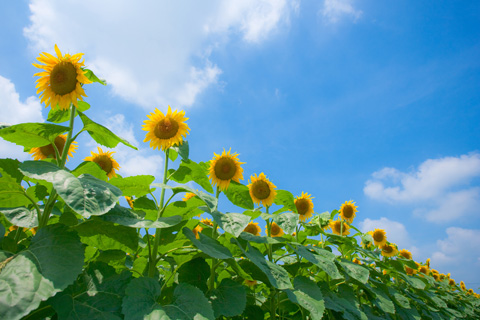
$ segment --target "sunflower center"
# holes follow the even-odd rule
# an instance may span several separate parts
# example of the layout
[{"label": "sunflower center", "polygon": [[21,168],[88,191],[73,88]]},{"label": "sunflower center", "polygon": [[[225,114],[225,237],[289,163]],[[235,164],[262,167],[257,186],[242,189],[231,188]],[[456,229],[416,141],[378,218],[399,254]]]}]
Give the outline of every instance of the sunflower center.
[{"label": "sunflower center", "polygon": [[272,236],[277,235],[279,234],[281,229],[280,228],[277,224],[272,224],[271,227],[271,234]]},{"label": "sunflower center", "polygon": [[173,119],[169,118],[164,118],[157,123],[154,129],[154,133],[157,138],[162,139],[169,139],[175,136],[179,130],[179,126],[178,122]]},{"label": "sunflower center", "polygon": [[351,218],[353,216],[354,212],[354,210],[352,206],[351,205],[348,205],[344,206],[342,211],[345,218]]},{"label": "sunflower center", "polygon": [[304,215],[308,212],[309,206],[309,204],[307,200],[305,199],[298,199],[295,203],[296,209],[297,207],[297,213],[298,211],[299,215]]},{"label": "sunflower center", "polygon": [[99,165],[103,171],[105,171],[107,174],[111,172],[113,168],[113,164],[111,160],[108,156],[102,155],[97,157],[93,160],[93,161]]},{"label": "sunflower center", "polygon": [[374,231],[373,238],[376,242],[382,242],[384,240],[384,236],[382,232],[377,232],[379,231],[375,232]]},{"label": "sunflower center", "polygon": [[235,163],[232,159],[225,157],[221,157],[216,163],[214,169],[216,177],[221,180],[229,180],[233,178],[236,172],[236,168]]},{"label": "sunflower center", "polygon": [[248,225],[247,225],[244,231],[252,234],[255,235],[257,234],[257,229],[255,225],[254,224],[250,224]]},{"label": "sunflower center", "polygon": [[341,226],[342,226],[340,222],[336,221],[334,227],[335,227],[335,231],[340,234],[342,230],[341,231]]},{"label": "sunflower center", "polygon": [[270,188],[267,182],[263,181],[256,181],[253,186],[252,191],[253,195],[258,199],[262,200],[268,198],[270,194]]},{"label": "sunflower center", "polygon": [[55,66],[51,72],[50,77],[50,84],[51,88],[54,93],[62,96],[69,93],[74,91],[76,87],[77,81],[77,72],[75,67],[72,63],[68,62],[60,62]]}]

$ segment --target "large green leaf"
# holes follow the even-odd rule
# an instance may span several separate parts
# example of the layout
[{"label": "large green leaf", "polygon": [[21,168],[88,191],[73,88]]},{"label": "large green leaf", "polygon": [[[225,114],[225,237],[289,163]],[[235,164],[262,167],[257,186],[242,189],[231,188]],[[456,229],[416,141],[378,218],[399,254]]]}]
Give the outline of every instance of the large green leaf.
[{"label": "large green leaf", "polygon": [[272,285],[276,288],[280,290],[293,289],[289,276],[286,270],[280,266],[273,263],[265,259],[265,258],[259,250],[247,243],[248,251],[244,252],[247,257],[259,268],[263,271],[269,280]]},{"label": "large green leaf", "polygon": [[186,183],[190,181],[194,181],[205,189],[208,193],[213,193],[213,189],[208,178],[208,171],[204,167],[197,163],[189,159],[183,159],[179,167],[170,177],[170,179],[179,183]]},{"label": "large green leaf", "polygon": [[13,207],[26,206],[32,203],[29,200],[25,195],[22,186],[14,178],[4,173],[0,179],[0,207],[6,207],[10,208]]},{"label": "large green leaf", "polygon": [[76,282],[65,290],[55,296],[52,300],[52,304],[57,314],[59,319],[73,320],[94,319],[117,320],[122,318],[122,300],[124,296],[125,289],[131,278],[131,273],[126,271],[120,274],[116,273],[114,268],[103,263],[95,263],[89,265],[88,270],[82,275],[81,280]]},{"label": "large green leaf", "polygon": [[224,213],[226,214],[221,213],[214,209],[211,214],[216,223],[225,231],[232,234],[237,237],[241,234],[250,221],[250,217],[237,213]]},{"label": "large green leaf", "polygon": [[288,191],[284,190],[276,190],[277,192],[276,197],[275,195],[274,203],[278,205],[282,205],[283,207],[275,212],[276,213],[287,211],[291,211],[295,213],[297,212],[297,210],[294,202],[294,198],[292,194]]},{"label": "large green leaf", "polygon": [[30,210],[24,207],[19,207],[15,208],[0,208],[0,212],[4,214],[8,221],[12,223],[13,225],[26,228],[33,228],[38,226],[38,219],[36,210]]},{"label": "large green leaf", "polygon": [[293,302],[298,304],[310,312],[310,317],[314,320],[318,320],[322,319],[325,307],[322,294],[320,288],[316,284],[316,283],[305,277],[301,276],[294,279],[294,290],[287,290],[287,294],[289,299]]},{"label": "large green leaf", "polygon": [[184,192],[189,192],[193,193],[204,202],[207,206],[208,207],[203,207],[206,211],[211,212],[216,209],[218,204],[218,200],[214,197],[211,195],[201,191],[195,190],[185,185],[175,186],[170,186],[165,184],[159,183],[153,183],[152,186],[173,190],[171,191],[175,194],[176,194]]},{"label": "large green leaf", "polygon": [[20,163],[19,161],[15,159],[11,159],[7,158],[8,159],[0,159],[0,177],[6,174],[15,179],[17,183],[21,183],[22,179],[23,179],[23,175],[18,169],[18,167]]},{"label": "large green leaf", "polygon": [[53,143],[57,136],[68,131],[68,127],[45,123],[24,123],[8,126],[0,129],[0,137],[8,141],[22,146],[26,149],[30,149],[34,147],[41,147]]},{"label": "large green leaf", "polygon": [[273,221],[282,228],[284,232],[288,234],[292,234],[295,230],[299,220],[299,216],[297,213],[291,212],[286,212],[282,214],[274,215],[272,218]]},{"label": "large green leaf", "polygon": [[76,177],[68,171],[61,169],[52,163],[41,161],[26,161],[20,165],[19,168],[21,172],[30,178],[44,180],[52,183],[59,196],[64,200],[66,204],[79,214],[87,218],[93,215],[101,215],[107,212],[114,207],[121,193],[119,189],[109,184],[90,175],[86,174]]},{"label": "large green leaf", "polygon": [[135,228],[168,228],[178,224],[182,221],[182,217],[177,215],[176,216],[162,217],[155,221],[143,219],[142,217],[128,209],[120,206],[121,205],[115,205],[115,207],[105,214],[99,217],[103,220],[111,222],[116,223],[120,225]]},{"label": "large green leaf", "polygon": [[187,283],[192,285],[198,288],[204,292],[208,291],[207,281],[210,276],[210,267],[204,258],[199,257],[189,261],[185,263],[179,268],[178,273],[178,283]]},{"label": "large green leaf", "polygon": [[116,250],[114,249],[122,250],[126,252],[136,252],[138,245],[138,236],[135,229],[123,226],[115,225],[113,223],[92,218],[92,219],[86,221],[73,227],[73,229],[77,231],[80,236],[83,243],[102,250]]},{"label": "large green leaf", "polygon": [[[189,157],[189,145],[187,140],[183,140],[182,144],[178,146],[176,145],[170,148],[169,152],[169,156],[171,160],[170,154],[172,151],[176,154],[181,156],[182,159],[187,160]],[[173,162],[176,159],[172,159]]]},{"label": "large green leaf", "polygon": [[241,238],[250,242],[258,243],[273,244],[278,244],[286,242],[285,238],[279,237],[258,236],[256,236],[247,232],[242,232],[240,235]]},{"label": "large green leaf", "polygon": [[109,148],[115,148],[119,143],[123,143],[123,144],[132,148],[138,150],[137,148],[124,139],[119,137],[112,132],[107,128],[95,122],[86,116],[86,115],[79,111],[80,117],[84,125],[82,131],[86,130],[92,138],[94,140],[101,145],[105,146]]},{"label": "large green leaf", "polygon": [[[200,206],[204,205],[204,202],[200,199],[196,197],[192,197],[186,201],[176,201],[168,205],[165,209],[163,213],[163,217],[167,217],[179,215],[185,220],[188,220],[198,215],[203,213],[203,211],[199,209],[199,205]],[[155,212],[155,218],[157,213]]]},{"label": "large green leaf", "polygon": [[228,278],[222,280],[218,288],[212,291],[209,296],[213,309],[215,317],[216,318],[221,316],[230,317],[236,316],[242,314],[245,308],[247,300],[245,286],[242,285]]},{"label": "large green leaf", "polygon": [[254,205],[252,200],[250,194],[248,187],[242,184],[238,183],[234,181],[231,181],[228,188],[224,192],[227,197],[233,204],[245,209],[254,210]]},{"label": "large green leaf", "polygon": [[106,172],[96,163],[92,161],[84,161],[79,165],[72,171],[71,172],[74,176],[78,177],[83,174],[89,174],[101,180],[106,182],[108,181],[108,177]]},{"label": "large green leaf", "polygon": [[47,226],[39,230],[33,238],[29,248],[6,260],[1,263],[0,282],[0,318],[12,320],[21,318],[39,306],[40,302],[47,299],[56,293],[63,290],[74,281],[82,270],[84,258],[84,248],[77,235],[61,224]]},{"label": "large green leaf", "polygon": [[124,178],[120,177],[115,177],[110,179],[109,183],[115,186],[121,190],[124,196],[130,196],[141,197],[150,193],[150,186],[156,178],[150,175],[138,175],[136,176],[132,176]]},{"label": "large green leaf", "polygon": [[[294,247],[291,245],[295,252],[307,260],[326,272],[332,279],[342,279],[343,277],[339,272],[334,262],[335,256],[334,254],[330,252],[323,249],[315,248],[309,248],[299,245]],[[315,251],[315,253],[312,252],[308,249],[311,249]]]},{"label": "large green leaf", "polygon": [[325,308],[344,313],[342,315],[344,319],[353,320],[368,320],[367,316],[360,309],[355,295],[352,289],[347,285],[343,284],[338,286],[339,291],[335,292],[328,287],[327,283],[319,283],[324,299],[325,304]]},{"label": "large green leaf", "polygon": [[213,311],[211,306],[204,294],[198,288],[186,283],[181,283],[174,289],[174,300],[173,304],[163,306],[163,308],[171,319],[188,320],[194,319],[197,320],[213,320],[215,319]]},{"label": "large green leaf", "polygon": [[205,235],[200,232],[198,234],[200,239],[196,239],[195,234],[189,229],[185,227],[182,230],[185,235],[188,239],[192,241],[195,246],[206,254],[214,258],[219,259],[227,259],[232,258],[232,254],[227,248],[223,246],[216,240],[209,237]]},{"label": "large green leaf", "polygon": [[[68,121],[70,118],[71,113],[71,109],[70,108],[65,110],[59,109],[61,108],[57,108],[53,109],[53,107],[49,112],[48,114],[47,121],[57,123],[62,123]],[[89,109],[90,108],[89,104],[83,101],[78,101],[77,104],[77,110],[83,112]]]},{"label": "large green leaf", "polygon": [[365,267],[344,259],[340,260],[342,261],[337,261],[338,265],[340,265],[345,272],[349,277],[353,278],[358,281],[365,284],[368,281],[369,277],[369,270]]}]

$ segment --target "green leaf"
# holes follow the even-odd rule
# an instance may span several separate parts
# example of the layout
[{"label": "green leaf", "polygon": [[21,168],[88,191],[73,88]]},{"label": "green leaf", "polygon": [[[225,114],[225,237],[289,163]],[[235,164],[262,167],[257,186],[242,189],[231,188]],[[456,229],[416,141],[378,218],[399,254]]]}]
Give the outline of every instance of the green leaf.
[{"label": "green leaf", "polygon": [[224,192],[227,197],[233,204],[238,206],[244,209],[250,209],[250,210],[254,209],[254,205],[252,200],[250,194],[248,187],[240,183],[233,181],[231,181],[228,188]]},{"label": "green leaf", "polygon": [[262,282],[269,286],[271,286],[271,284],[265,273],[251,261],[247,259],[241,259],[238,263],[245,273],[249,275],[252,279],[253,280],[257,280]]},{"label": "green leaf", "polygon": [[6,158],[8,159],[0,159],[0,177],[4,176],[6,174],[8,175],[16,180],[16,182],[20,184],[24,176],[23,175],[18,169],[20,162],[17,160]]},{"label": "green leaf", "polygon": [[134,228],[168,228],[178,224],[182,221],[182,217],[177,215],[176,216],[162,217],[155,221],[149,220],[144,219],[134,212],[130,210],[119,205],[115,205],[115,207],[105,214],[99,217],[102,220],[111,222],[116,223],[120,225],[129,227]]},{"label": "green leaf", "polygon": [[186,283],[181,283],[174,289],[174,303],[172,304],[163,306],[163,308],[171,319],[188,320],[194,319],[197,320],[214,320],[215,318],[212,308],[204,294],[198,288]]},{"label": "green leaf", "polygon": [[364,284],[368,282],[369,276],[369,270],[365,267],[344,259],[340,260],[342,261],[337,261],[337,264],[340,265],[347,275],[352,278]]},{"label": "green leaf", "polygon": [[86,68],[82,68],[82,69],[85,73],[84,74],[90,81],[99,83],[103,85],[107,85],[107,82],[103,79],[98,78],[91,70]]},{"label": "green leaf", "polygon": [[132,176],[124,178],[120,177],[115,177],[110,179],[109,183],[115,186],[121,190],[124,196],[130,196],[141,197],[150,193],[150,186],[156,178],[150,175],[138,175],[136,176]]},{"label": "green leaf", "polygon": [[263,271],[269,280],[272,285],[276,288],[280,290],[293,289],[289,276],[286,270],[280,266],[273,263],[265,259],[265,258],[259,250],[252,246],[247,241],[248,250],[246,253],[244,250],[245,255],[259,268]]},{"label": "green leaf", "polygon": [[22,146],[26,149],[30,149],[34,147],[41,147],[53,143],[57,136],[68,131],[68,127],[45,123],[24,123],[3,127],[0,131],[0,137],[8,141]]},{"label": "green leaf", "polygon": [[207,169],[200,164],[188,159],[183,159],[179,167],[170,177],[170,179],[176,182],[184,184],[190,181],[194,181],[202,187],[209,193],[213,193],[213,189],[208,178],[208,173]]},{"label": "green leaf", "polygon": [[178,271],[178,283],[187,283],[192,285],[198,288],[204,292],[208,291],[207,281],[210,276],[210,267],[204,258],[199,257],[182,264]]},{"label": "green leaf", "polygon": [[178,156],[178,152],[171,148],[168,151],[168,157],[171,161],[175,161],[176,160]]},{"label": "green leaf", "polygon": [[286,212],[282,214],[274,215],[271,219],[282,228],[284,232],[288,234],[292,234],[294,232],[299,221],[299,214],[292,212]]},{"label": "green leaf", "polygon": [[165,184],[159,183],[153,183],[152,186],[156,186],[158,187],[172,190],[173,193],[176,194],[184,192],[189,192],[193,193],[203,201],[207,206],[206,211],[210,212],[216,209],[218,204],[218,200],[216,198],[209,194],[207,194],[201,191],[195,190],[189,187],[184,185],[176,186],[173,187]]},{"label": "green leaf", "polygon": [[114,225],[113,223],[93,218],[73,227],[73,229],[77,231],[83,243],[102,250],[112,250],[117,249],[132,253],[136,251],[138,246],[138,236],[135,229],[123,226]]},{"label": "green leaf", "polygon": [[105,171],[96,163],[92,161],[84,161],[79,165],[71,172],[74,176],[78,177],[83,174],[89,174],[95,177],[96,178],[106,182],[108,181],[108,177]]},{"label": "green leaf", "polygon": [[298,304],[310,312],[310,317],[314,320],[318,320],[322,319],[325,308],[323,297],[321,291],[314,281],[302,276],[294,278],[294,286],[295,290],[287,290],[287,294],[289,299],[294,303]]},{"label": "green leaf", "polygon": [[222,316],[229,317],[233,317],[242,314],[246,306],[247,299],[246,296],[246,291],[244,286],[230,279],[225,278],[227,279],[223,279],[217,289],[213,290],[209,298],[212,304],[213,309],[215,318]]},{"label": "green leaf", "polygon": [[95,141],[101,145],[105,146],[109,148],[115,148],[119,143],[123,143],[123,144],[136,150],[139,150],[134,146],[127,141],[119,137],[112,132],[107,128],[95,122],[86,116],[86,115],[79,111],[80,117],[84,125],[82,131],[86,130]]},{"label": "green leaf", "polygon": [[26,192],[28,196],[29,196],[37,203],[44,200],[49,194],[48,190],[45,186],[40,184],[37,184],[33,186],[28,188]]},{"label": "green leaf", "polygon": [[243,214],[248,216],[253,220],[259,217],[262,213],[258,208],[257,209],[251,210],[247,210],[243,212]]},{"label": "green leaf", "polygon": [[411,286],[417,289],[423,290],[426,286],[426,283],[416,276],[410,276],[405,274],[399,273],[396,275],[401,278]]},{"label": "green leaf", "polygon": [[343,284],[338,287],[339,291],[338,293],[332,290],[328,287],[327,283],[320,282],[319,284],[323,295],[326,308],[338,312],[343,312],[342,316],[344,319],[353,320],[368,320],[367,316],[361,310],[356,300],[356,297],[354,293],[352,288],[347,285]]},{"label": "green leaf", "polygon": [[185,226],[182,230],[185,236],[191,241],[192,241],[195,246],[209,256],[218,259],[227,259],[232,258],[232,254],[227,248],[223,246],[216,240],[209,237],[205,235],[200,232],[198,234],[200,239],[196,239],[195,234],[191,230],[186,227]]},{"label": "green leaf", "polygon": [[225,231],[237,237],[241,234],[250,221],[250,217],[237,213],[224,213],[226,214],[221,213],[214,209],[211,214],[216,223]]},{"label": "green leaf", "polygon": [[161,288],[158,282],[152,278],[141,277],[132,279],[126,288],[122,306],[122,310],[126,320],[164,319],[165,320],[169,319],[159,303],[156,302],[161,292]]},{"label": "green leaf", "polygon": [[65,170],[61,169],[54,164],[42,161],[26,161],[19,166],[21,172],[30,178],[44,180],[52,183],[59,196],[63,199],[66,204],[83,217],[88,218],[92,215],[101,215],[107,212],[114,207],[121,193],[119,189],[90,175],[86,174],[77,177]]},{"label": "green leaf", "polygon": [[13,207],[26,206],[32,204],[29,200],[25,195],[22,187],[15,179],[5,173],[0,179],[0,207],[9,207],[9,208]]},{"label": "green leaf", "polygon": [[[71,109],[63,110],[59,108],[55,108],[55,109],[52,108],[49,112],[48,114],[47,121],[57,123],[62,123],[68,121],[70,118],[71,113]],[[76,109],[82,112],[86,111],[90,108],[89,104],[83,101],[78,101],[77,103],[77,107]]]},{"label": "green leaf", "polygon": [[4,208],[0,208],[0,212],[3,213],[7,220],[16,226],[28,228],[33,228],[38,226],[38,221],[37,214],[36,210],[30,210],[24,207],[19,207],[15,208],[8,209]]},{"label": "green leaf", "polygon": [[0,319],[19,319],[38,307],[41,301],[45,300],[64,289],[75,280],[82,269],[84,258],[84,248],[77,235],[60,224],[46,226],[39,230],[33,238],[29,248],[12,257],[0,263],[2,266],[0,274]]},{"label": "green leaf", "polygon": [[88,270],[82,275],[81,280],[76,282],[61,293],[57,294],[51,301],[52,305],[57,313],[59,319],[77,320],[88,319],[98,319],[113,320],[122,319],[122,301],[126,287],[131,278],[131,272],[124,272],[120,274],[116,274],[115,269],[103,263],[95,263],[89,265]]},{"label": "green leaf", "polygon": [[[181,216],[183,220],[188,220],[204,212],[197,208],[205,203],[200,199],[195,197],[185,201],[176,201],[168,205],[165,209],[163,216],[164,217],[176,216],[177,215]],[[156,212],[155,215],[156,218]]]},{"label": "green leaf", "polygon": [[278,205],[282,205],[283,207],[274,213],[278,213],[286,211],[291,211],[297,214],[297,210],[294,202],[294,198],[292,194],[288,191],[284,190],[276,190],[277,192],[276,197],[275,195],[274,203]]},{"label": "green leaf", "polygon": [[287,241],[283,238],[279,237],[257,236],[247,232],[242,232],[240,235],[241,238],[250,242],[258,243],[273,244],[277,244],[286,242]]},{"label": "green leaf", "polygon": [[[182,159],[187,160],[189,157],[189,145],[187,140],[183,140],[182,144],[179,146],[176,145],[170,148],[169,153],[173,151],[179,155],[180,155]],[[176,159],[172,159],[173,162]]]},{"label": "green leaf", "polygon": [[[324,271],[333,279],[343,279],[342,275],[339,272],[334,262],[335,256],[334,254],[326,250],[318,248],[312,247],[305,247],[301,245],[296,246],[290,245],[295,251],[298,254]],[[315,253],[312,252],[308,249],[314,250]]]},{"label": "green leaf", "polygon": [[401,308],[408,309],[410,308],[410,304],[408,298],[403,295],[397,291],[397,290],[392,287],[388,287],[388,290],[390,295],[396,302]]}]

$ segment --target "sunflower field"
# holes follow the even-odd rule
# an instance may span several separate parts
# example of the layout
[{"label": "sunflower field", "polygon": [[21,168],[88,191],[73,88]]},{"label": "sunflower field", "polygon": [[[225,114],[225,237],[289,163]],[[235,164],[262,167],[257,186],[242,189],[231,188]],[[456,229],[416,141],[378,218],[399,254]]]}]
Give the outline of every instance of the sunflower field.
[{"label": "sunflower field", "polygon": [[[120,143],[135,149],[131,144],[88,116],[95,108],[84,101],[84,86],[92,83],[107,84],[84,66],[83,54],[64,54],[55,46],[56,56],[42,52],[34,66],[42,70],[36,75],[39,98],[50,109],[46,123],[0,124],[0,138],[24,147],[34,160],[0,159],[0,319],[315,319],[480,319],[480,296],[464,284],[436,271],[429,261],[416,262],[410,252],[388,241],[388,236],[382,228],[363,233],[355,227],[357,204],[349,199],[330,212],[315,213],[312,194],[304,192],[297,196],[279,188],[263,172],[243,177],[243,163],[236,152],[221,150],[210,159],[196,160],[189,152],[187,136],[191,134],[184,111],[168,109],[166,114],[157,109],[147,116],[142,128],[146,133],[144,142],[165,155],[163,180],[158,184],[152,175],[122,177],[117,172],[121,165],[115,160],[113,151],[104,151],[101,147],[114,148]],[[78,149],[77,136],[87,133],[100,147],[74,169],[65,165]],[[222,192],[238,212],[224,212],[227,205],[218,200]]]}]

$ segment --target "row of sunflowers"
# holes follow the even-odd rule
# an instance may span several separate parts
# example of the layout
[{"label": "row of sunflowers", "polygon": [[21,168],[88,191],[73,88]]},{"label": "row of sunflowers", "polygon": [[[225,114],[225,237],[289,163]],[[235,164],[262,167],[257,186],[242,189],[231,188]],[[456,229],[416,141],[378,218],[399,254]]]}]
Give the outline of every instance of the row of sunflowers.
[{"label": "row of sunflowers", "polygon": [[[383,228],[363,233],[352,224],[359,209],[352,200],[344,202],[337,211],[315,213],[312,195],[305,192],[295,198],[289,191],[278,189],[263,172],[251,176],[247,185],[242,184],[243,170],[238,153],[224,150],[206,162],[195,162],[190,158],[187,137],[190,131],[184,111],[155,109],[144,122],[145,142],[165,155],[163,181],[157,184],[151,175],[122,177],[113,151],[104,151],[100,147],[75,168],[67,169],[66,162],[78,149],[77,137],[84,132],[100,145],[112,149],[120,143],[133,148],[131,144],[86,116],[91,106],[82,99],[86,96],[83,86],[94,82],[106,84],[81,62],[83,54],[64,54],[55,46],[56,56],[43,52],[34,66],[41,69],[36,82],[41,101],[49,108],[48,123],[0,124],[0,138],[22,146],[32,155],[34,161],[0,160],[0,318],[5,319],[339,319],[452,319],[479,317],[480,296],[462,282],[458,285],[452,278],[431,268],[429,259],[424,263],[415,262],[410,252],[389,242]],[[220,193],[242,213],[221,212]],[[75,131],[75,120],[79,117],[84,127]],[[120,197],[126,197],[127,207],[121,205]],[[195,183],[199,189],[190,188],[185,183]],[[178,158],[178,168],[169,168]]]}]

